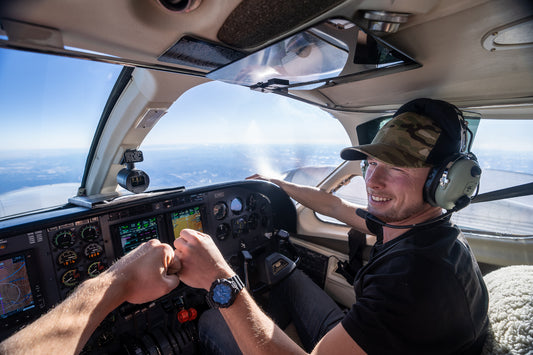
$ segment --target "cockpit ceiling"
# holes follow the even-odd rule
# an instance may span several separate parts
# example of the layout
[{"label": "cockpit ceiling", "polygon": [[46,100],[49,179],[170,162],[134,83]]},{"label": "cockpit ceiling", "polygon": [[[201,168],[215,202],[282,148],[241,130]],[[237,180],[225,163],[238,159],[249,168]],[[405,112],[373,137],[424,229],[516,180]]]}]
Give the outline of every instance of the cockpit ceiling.
[{"label": "cockpit ceiling", "polygon": [[408,54],[422,64],[422,67],[406,72],[400,72],[389,76],[374,78],[370,81],[361,81],[320,89],[320,96],[329,98],[337,105],[343,107],[363,107],[386,104],[400,104],[414,97],[426,96],[437,97],[460,104],[469,105],[498,104],[525,102],[531,102],[533,95],[533,40],[526,46],[500,51],[488,51],[482,45],[482,38],[497,28],[528,17],[533,21],[533,3],[514,2],[515,6],[509,6],[511,2],[499,1],[491,1],[442,17],[435,21],[419,22],[386,37],[386,41]]},{"label": "cockpit ceiling", "polygon": [[171,11],[156,0],[96,0],[88,2],[55,0],[40,1],[21,0],[0,2],[0,16],[3,26],[0,36],[0,46],[31,49],[65,54],[65,48],[77,48],[106,55],[86,54],[100,60],[115,60],[120,63],[203,76],[214,68],[208,64],[196,65],[194,61],[165,60],[165,54],[173,54],[171,50],[183,38],[195,38],[220,47],[229,53],[228,62],[237,59],[328,18],[346,18],[364,27],[370,24],[364,17],[365,10],[378,10],[409,14],[407,22],[400,25],[398,32],[380,36],[387,42],[420,63],[422,67],[415,70],[309,90],[293,91],[294,95],[328,107],[345,109],[401,103],[410,98],[422,96],[440,97],[457,103],[476,104],[520,102],[530,102],[533,91],[533,46],[491,52],[483,47],[483,38],[493,30],[510,23],[533,16],[533,3],[529,0],[474,0],[399,0],[394,2],[382,0],[243,0],[202,0],[197,8],[187,12]]}]

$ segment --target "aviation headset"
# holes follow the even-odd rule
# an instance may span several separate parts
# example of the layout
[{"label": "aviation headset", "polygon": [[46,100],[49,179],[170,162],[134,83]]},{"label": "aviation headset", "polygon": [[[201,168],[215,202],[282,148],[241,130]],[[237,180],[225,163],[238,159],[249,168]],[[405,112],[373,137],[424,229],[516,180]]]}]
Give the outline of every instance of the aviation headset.
[{"label": "aviation headset", "polygon": [[[455,106],[443,101],[427,99],[418,99],[405,104],[396,112],[395,116],[405,112],[413,112],[433,119],[447,134],[443,142],[437,143],[445,148],[436,152],[434,159],[437,163],[431,168],[423,188],[423,199],[431,205],[442,208],[452,212],[457,211],[469,205],[472,196],[478,192],[481,173],[481,169],[475,155],[470,152],[473,136],[461,111]],[[365,159],[361,164],[364,178],[368,164]],[[456,152],[449,153],[450,145],[455,147]],[[450,116],[456,116],[457,120],[450,120]],[[434,149],[440,150],[436,144]],[[460,137],[456,136],[459,130]]]}]

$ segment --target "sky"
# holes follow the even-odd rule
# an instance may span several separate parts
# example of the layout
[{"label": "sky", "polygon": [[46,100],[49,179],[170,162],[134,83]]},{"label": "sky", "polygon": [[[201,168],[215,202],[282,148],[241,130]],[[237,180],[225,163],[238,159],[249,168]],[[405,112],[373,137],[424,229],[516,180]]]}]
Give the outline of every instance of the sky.
[{"label": "sky", "polygon": [[[92,134],[87,134],[94,131],[107,97],[120,71],[119,67],[101,63],[95,66],[93,62],[58,57],[53,57],[35,53],[0,49],[0,118],[3,126],[0,135],[0,149],[75,148],[86,147],[91,144]],[[95,101],[103,104],[94,105]]]},{"label": "sky", "polygon": [[[122,67],[115,65],[4,49],[0,49],[0,123],[0,151],[30,149],[88,149],[104,105]],[[256,92],[244,87],[215,82],[211,82],[189,90],[173,105],[148,136],[143,144],[147,146],[183,143],[196,143],[201,142],[262,144],[273,143],[299,142],[348,143],[348,139],[340,123],[318,108],[277,95]],[[474,148],[510,150],[521,149],[533,151],[533,141],[530,137],[533,132],[533,120],[515,121],[512,129],[507,128],[510,122],[482,121],[477,135],[484,139],[475,141]]]},{"label": "sky", "polygon": [[[267,144],[272,143],[308,143],[313,142],[349,144],[349,140],[339,122],[323,111],[315,107],[273,94],[267,94],[253,91],[247,88],[218,82],[212,82],[190,89],[177,101],[146,138],[145,145],[184,143],[196,143],[200,140],[219,143]],[[205,97],[209,98],[208,104],[205,101]]]}]

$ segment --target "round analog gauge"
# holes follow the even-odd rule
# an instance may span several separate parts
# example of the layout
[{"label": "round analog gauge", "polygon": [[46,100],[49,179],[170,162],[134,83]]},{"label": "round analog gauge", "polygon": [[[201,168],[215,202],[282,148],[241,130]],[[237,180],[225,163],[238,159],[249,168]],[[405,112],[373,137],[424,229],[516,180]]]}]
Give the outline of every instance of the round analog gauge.
[{"label": "round analog gauge", "polygon": [[68,287],[73,287],[77,285],[80,281],[81,279],[81,275],[78,269],[72,269],[67,271],[62,275],[61,280],[62,284]]},{"label": "round analog gauge", "polygon": [[100,261],[96,261],[88,266],[88,268],[87,272],[89,277],[95,277],[105,270],[105,265]]},{"label": "round analog gauge", "polygon": [[98,238],[99,234],[99,231],[97,226],[93,224],[89,224],[82,227],[80,231],[80,235],[83,240],[88,241],[94,241]]},{"label": "round analog gauge", "polygon": [[216,235],[217,239],[222,240],[226,240],[229,235],[231,230],[229,225],[225,223],[221,223],[223,224],[218,225],[216,231]]},{"label": "round analog gauge", "polygon": [[98,257],[102,255],[103,251],[103,247],[96,243],[91,243],[85,247],[84,252],[85,256],[89,259],[93,259]]},{"label": "round analog gauge", "polygon": [[57,260],[59,265],[66,267],[72,265],[73,265],[77,262],[78,258],[78,256],[76,252],[72,250],[65,250],[59,255]]},{"label": "round analog gauge", "polygon": [[227,214],[227,207],[226,203],[222,202],[217,202],[213,207],[213,213],[214,217],[218,220],[221,220],[225,218]]},{"label": "round analog gauge", "polygon": [[74,245],[75,239],[74,233],[70,230],[61,230],[56,233],[53,239],[53,243],[56,247],[61,248],[66,248],[70,247]]},{"label": "round analog gauge", "polygon": [[240,198],[235,198],[231,201],[230,206],[231,211],[235,214],[238,214],[242,212],[243,208],[243,204]]}]

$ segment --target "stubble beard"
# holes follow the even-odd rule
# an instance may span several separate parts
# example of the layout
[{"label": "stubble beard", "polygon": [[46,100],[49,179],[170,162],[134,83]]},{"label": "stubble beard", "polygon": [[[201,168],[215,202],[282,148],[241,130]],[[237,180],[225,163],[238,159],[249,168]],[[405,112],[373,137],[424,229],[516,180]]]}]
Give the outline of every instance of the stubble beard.
[{"label": "stubble beard", "polygon": [[422,214],[429,206],[425,203],[414,206],[410,206],[409,208],[405,208],[401,210],[397,210],[391,209],[391,211],[381,212],[370,206],[368,208],[368,212],[370,213],[384,222],[388,223],[401,222],[418,215]]}]

